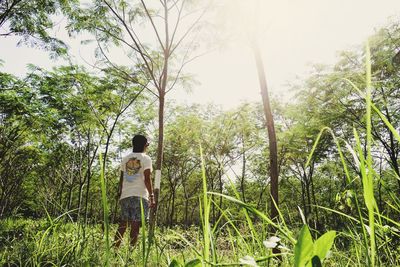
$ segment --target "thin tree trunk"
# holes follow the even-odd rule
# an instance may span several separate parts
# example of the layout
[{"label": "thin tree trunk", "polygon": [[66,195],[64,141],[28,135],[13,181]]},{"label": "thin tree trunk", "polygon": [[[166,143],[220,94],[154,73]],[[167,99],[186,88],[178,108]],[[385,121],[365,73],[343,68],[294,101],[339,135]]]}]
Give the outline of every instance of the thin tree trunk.
[{"label": "thin tree trunk", "polygon": [[87,223],[88,213],[88,206],[89,200],[88,202],[89,196],[90,183],[91,177],[91,166],[88,166],[87,175],[87,185],[86,190],[85,207],[85,221],[84,219],[85,224]]},{"label": "thin tree trunk", "polygon": [[[60,208],[56,208],[56,210],[55,212],[59,213],[58,212],[64,213],[66,211],[64,210],[63,209],[63,194],[65,186],[65,182],[62,182],[61,189],[60,191],[59,189],[58,203],[59,201],[58,207]],[[54,213],[51,215],[55,215]]]},{"label": "thin tree trunk", "polygon": [[170,193],[172,193],[172,197],[171,210],[169,218],[169,225],[172,226],[173,224],[174,219],[173,218],[175,214],[175,189],[173,188],[171,188],[172,192]]},{"label": "thin tree trunk", "polygon": [[81,181],[79,185],[78,200],[78,205],[77,218],[77,222],[79,222],[80,218],[82,205],[82,201],[83,189],[85,180],[84,180],[82,181]]},{"label": "thin tree trunk", "polygon": [[164,112],[165,98],[165,94],[160,94],[159,99],[159,114],[158,112],[159,120],[158,139],[157,157],[156,162],[156,170],[161,170],[162,166],[163,158],[163,151],[164,131]]},{"label": "thin tree trunk", "polygon": [[188,218],[189,202],[188,198],[186,196],[185,198],[185,218],[184,216],[185,225],[187,226],[189,225]]},{"label": "thin tree trunk", "polygon": [[89,128],[88,135],[87,162],[88,166],[87,167],[87,174],[86,172],[87,178],[86,196],[85,201],[85,224],[87,223],[87,219],[89,211],[88,210],[89,197],[90,189],[90,184],[92,175],[91,170],[92,165],[97,153],[99,146],[96,146],[95,150],[93,152],[92,158],[90,155],[90,147],[91,143],[90,134],[90,130]]},{"label": "thin tree trunk", "polygon": [[260,209],[260,205],[262,204],[262,198],[264,193],[265,187],[268,187],[266,186],[264,187],[263,185],[260,191],[260,193],[258,199],[257,205],[257,209]]},{"label": "thin tree trunk", "polygon": [[383,211],[383,207],[382,192],[382,159],[380,159],[379,166],[379,171],[378,188],[378,200],[379,198],[378,204],[379,202],[378,206],[380,211]]},{"label": "thin tree trunk", "polygon": [[223,170],[219,169],[219,192],[221,195],[219,198],[219,205],[218,214],[216,218],[214,218],[214,224],[216,220],[218,220],[221,215],[221,210],[223,210],[223,201],[222,194],[223,188],[222,175],[222,171]]},{"label": "thin tree trunk", "polygon": [[79,133],[79,180],[78,193],[77,208],[76,221],[79,223],[81,213],[82,201],[83,187],[85,183],[85,179],[82,174],[83,166],[84,166],[85,156],[82,152],[83,152],[82,145],[81,135]]},{"label": "thin tree trunk", "polygon": [[182,184],[183,186],[183,190],[185,199],[184,202],[185,200],[184,209],[184,222],[185,226],[188,226],[188,207],[189,203],[188,198],[186,186],[183,182]]},{"label": "thin tree trunk", "polygon": [[306,223],[307,222],[308,214],[307,206],[305,196],[305,183],[304,179],[301,183],[301,187],[302,193],[301,192],[302,200],[303,212],[305,219]]},{"label": "thin tree trunk", "polygon": [[[310,169],[309,174],[309,178],[311,186],[311,190],[313,203],[316,208],[317,204],[315,194],[313,179],[313,167],[311,166],[308,168]],[[319,230],[321,225],[319,219],[319,215],[318,208],[313,209],[315,210],[316,219],[315,222],[315,228]]]},{"label": "thin tree trunk", "polygon": [[[160,87],[158,88],[159,94],[159,115],[158,113],[159,121],[158,142],[157,155],[156,166],[156,170],[160,172],[161,176],[163,157],[164,129],[164,116],[165,100],[166,90],[168,78],[168,68],[170,52],[169,47],[170,39],[169,41],[168,20],[168,10],[167,5],[165,0],[164,2],[164,10],[165,34],[166,34],[165,38],[164,59],[164,64],[162,73],[162,77]],[[154,191],[154,195],[155,207],[150,211],[149,226],[149,236],[148,249],[150,250],[154,233],[155,226],[156,222],[158,205],[159,193],[160,193],[157,187]],[[149,254],[147,252],[146,261]]]},{"label": "thin tree trunk", "polygon": [[[161,173],[162,168],[163,158],[163,154],[164,132],[164,117],[165,97],[165,93],[161,91],[159,98],[159,121],[158,142],[157,154],[156,165],[156,170],[160,171]],[[152,211],[150,216],[151,226],[152,228],[153,226],[156,215],[158,203],[159,194],[159,190],[155,188],[154,192],[155,196],[155,201],[156,205],[155,207]]]},{"label": "thin tree trunk", "polygon": [[[394,154],[395,152],[393,148],[392,153],[389,153],[391,161],[391,165],[397,177],[396,178],[398,185],[398,191],[397,189],[399,196],[400,194],[400,170],[397,159],[397,155]],[[394,145],[393,146],[394,148]]]},{"label": "thin tree trunk", "polygon": [[[215,172],[215,176],[213,173],[211,177],[213,177],[211,181],[210,187],[210,191],[213,192],[214,192],[214,181],[216,175],[217,175]],[[211,205],[212,221],[215,222],[215,205]],[[211,202],[214,203],[214,197],[216,196],[212,195],[211,196]],[[211,176],[206,176],[209,177]]]},{"label": "thin tree trunk", "polygon": [[66,210],[69,211],[71,210],[72,201],[73,189],[73,185],[72,183],[69,187],[68,197],[67,208]]},{"label": "thin tree trunk", "polygon": [[[308,213],[310,216],[311,217],[312,212],[312,208],[310,189],[310,183],[307,181],[305,184],[306,194],[307,200],[306,198],[307,204]],[[308,218],[305,219],[307,219],[307,223],[311,225],[311,224],[308,220]]]},{"label": "thin tree trunk", "polygon": [[258,74],[261,91],[262,98],[263,102],[264,112],[266,120],[269,142],[270,179],[271,179],[270,189],[271,197],[271,206],[270,215],[272,219],[276,220],[278,217],[278,207],[279,203],[278,192],[278,162],[277,143],[272,112],[270,103],[269,96],[264,67],[262,57],[257,43],[255,41],[253,44],[253,50],[255,58]]},{"label": "thin tree trunk", "polygon": [[[394,136],[391,130],[387,127],[386,128],[387,130],[389,135],[390,141],[389,150],[387,149],[391,162],[391,164],[397,176],[396,179],[398,183],[398,193],[400,196],[400,170],[397,159],[398,161],[397,144],[399,144],[395,141]],[[385,109],[386,117],[391,124],[392,124],[392,119],[389,111],[387,105],[385,105]],[[384,97],[385,102],[387,102],[386,97]]]},{"label": "thin tree trunk", "polygon": [[[316,202],[314,186],[312,176],[310,176],[311,191],[313,204],[315,207],[317,206],[317,202]],[[319,229],[320,226],[319,217],[318,209],[317,208],[314,209],[316,217],[315,222],[315,228],[318,229]]]}]

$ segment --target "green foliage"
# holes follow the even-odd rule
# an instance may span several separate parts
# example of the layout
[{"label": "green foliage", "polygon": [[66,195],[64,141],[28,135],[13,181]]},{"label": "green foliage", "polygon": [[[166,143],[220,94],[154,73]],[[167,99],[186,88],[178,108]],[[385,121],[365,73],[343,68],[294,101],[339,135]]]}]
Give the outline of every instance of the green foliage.
[{"label": "green foliage", "polygon": [[63,42],[49,34],[49,30],[55,25],[51,17],[51,16],[61,13],[66,16],[71,16],[72,8],[80,2],[76,0],[13,0],[9,1],[0,1],[0,29],[4,32],[0,32],[0,34],[4,36],[13,35],[22,36],[20,43],[25,43],[32,46],[43,48],[52,52],[56,55],[64,55],[67,51],[67,46]]},{"label": "green foliage", "polygon": [[[133,109],[131,105],[142,89],[117,77],[107,75],[98,77],[77,66],[60,67],[49,72],[31,65],[31,72],[22,80],[8,74],[0,73],[0,83],[4,89],[0,94],[2,121],[0,127],[2,152],[2,163],[0,170],[4,182],[1,191],[13,197],[0,202],[2,216],[18,212],[37,217],[41,212],[42,203],[51,214],[62,213],[77,207],[79,212],[71,214],[76,218],[82,215],[83,211],[89,213],[88,204],[100,197],[100,179],[93,179],[99,186],[92,187],[90,181],[96,172],[95,166],[100,144],[107,138],[109,145],[124,146],[118,143],[118,139],[112,139],[112,130],[118,122],[120,136],[126,131],[130,131],[145,127],[152,115],[142,116],[141,121],[129,119],[125,114],[136,109],[141,110],[142,106],[138,103]],[[94,213],[98,216],[100,211],[97,206]],[[16,164],[6,164],[7,160]],[[34,191],[38,194],[28,194]]]},{"label": "green foliage", "polygon": [[305,224],[300,232],[295,248],[295,266],[297,267],[301,266],[305,266],[311,259],[313,255],[313,241],[310,233],[308,228]]},{"label": "green foliage", "polygon": [[[63,54],[66,47],[48,34],[47,28],[52,26],[51,16],[60,12],[70,17],[69,33],[87,31],[95,33],[100,46],[97,52],[98,59],[109,66],[96,74],[78,66],[61,66],[49,71],[29,65],[29,73],[22,78],[0,72],[0,265],[78,265],[152,266],[230,266],[234,265],[263,266],[319,266],[323,265],[358,266],[399,266],[400,226],[398,219],[400,212],[400,136],[398,130],[400,126],[400,69],[394,58],[398,53],[400,30],[398,21],[380,30],[369,39],[370,49],[342,52],[335,67],[316,65],[309,77],[293,87],[295,94],[292,103],[273,102],[279,148],[280,184],[280,214],[278,222],[272,221],[265,212],[268,208],[268,147],[261,105],[248,103],[231,110],[223,110],[214,106],[167,106],[164,162],[158,221],[161,228],[156,232],[154,250],[146,250],[146,230],[143,226],[141,249],[130,250],[126,245],[122,250],[110,253],[108,237],[115,227],[117,203],[114,199],[120,155],[131,147],[130,140],[134,133],[145,133],[156,138],[157,123],[153,89],[147,81],[152,80],[157,89],[161,88],[162,77],[168,77],[162,84],[171,89],[178,80],[186,88],[189,78],[182,76],[177,61],[187,56],[174,50],[168,55],[162,53],[167,47],[154,46],[143,39],[132,48],[130,33],[140,27],[152,27],[151,20],[162,19],[155,9],[147,9],[140,1],[95,1],[86,7],[77,7],[75,1],[13,1],[0,2],[0,26],[26,41]],[[136,62],[130,67],[114,65],[105,57],[112,46],[129,47],[127,55]],[[174,74],[162,76],[166,58]],[[154,157],[156,147],[152,141],[149,153]],[[176,38],[168,44],[171,48],[178,43]],[[112,10],[125,15],[122,21]],[[124,26],[124,20],[135,27]],[[102,221],[104,230],[97,225]]]},{"label": "green foliage", "polygon": [[324,234],[315,241],[313,246],[314,250],[314,255],[318,257],[321,263],[323,262],[323,261],[327,256],[334,242],[336,235],[335,231],[328,231],[328,232]]},{"label": "green foliage", "polygon": [[311,236],[311,234],[307,225],[303,225],[300,231],[299,236],[294,249],[294,266],[321,266],[322,262],[326,257],[333,244],[336,235],[335,231],[330,231],[324,234],[320,237],[314,242]]},{"label": "green foliage", "polygon": [[195,260],[191,260],[187,262],[186,262],[184,266],[187,267],[197,267],[201,266],[201,260],[199,259],[193,259]]}]

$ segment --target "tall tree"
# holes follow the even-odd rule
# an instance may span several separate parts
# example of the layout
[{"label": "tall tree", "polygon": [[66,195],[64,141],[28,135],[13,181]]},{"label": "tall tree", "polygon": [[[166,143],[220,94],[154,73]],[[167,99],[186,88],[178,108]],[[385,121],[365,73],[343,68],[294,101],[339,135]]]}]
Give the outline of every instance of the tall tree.
[{"label": "tall tree", "polygon": [[279,196],[278,185],[279,181],[278,158],[278,153],[277,142],[273,117],[265,73],[264,66],[261,53],[256,40],[254,41],[252,47],[255,57],[258,75],[261,90],[262,100],[263,103],[269,142],[269,157],[270,165],[269,163],[270,171],[269,170],[271,182],[270,186],[271,202],[271,209],[270,214],[272,219],[277,219],[278,215]]},{"label": "tall tree", "polygon": [[261,92],[267,131],[268,135],[269,151],[269,166],[267,163],[265,168],[269,168],[269,174],[271,183],[270,186],[270,191],[271,199],[270,212],[271,218],[276,219],[278,215],[279,196],[278,192],[279,174],[277,140],[275,130],[274,121],[268,89],[262,54],[258,42],[258,36],[262,34],[260,31],[261,26],[259,13],[261,5],[260,0],[256,0],[243,3],[235,0],[235,4],[230,6],[232,7],[236,17],[240,18],[240,24],[234,25],[242,28],[241,31],[237,31],[240,35],[244,36],[247,43],[250,44],[251,52],[253,53],[256,65],[259,83]]},{"label": "tall tree", "polygon": [[[78,31],[88,30],[95,35],[99,46],[99,52],[105,63],[114,68],[123,78],[143,84],[151,94],[158,98],[158,145],[156,163],[156,176],[161,174],[164,144],[164,119],[165,101],[167,93],[174,89],[179,82],[185,82],[187,78],[182,71],[185,66],[196,57],[191,54],[196,47],[200,23],[207,10],[207,6],[197,9],[191,1],[185,0],[172,1],[164,0],[157,2],[136,1],[130,2],[122,0],[114,1],[100,0],[95,2],[89,8],[79,11],[80,14],[70,26]],[[110,42],[125,48],[127,58],[133,61],[132,71],[127,71],[118,67],[108,49]],[[159,194],[156,192],[156,203]]]}]

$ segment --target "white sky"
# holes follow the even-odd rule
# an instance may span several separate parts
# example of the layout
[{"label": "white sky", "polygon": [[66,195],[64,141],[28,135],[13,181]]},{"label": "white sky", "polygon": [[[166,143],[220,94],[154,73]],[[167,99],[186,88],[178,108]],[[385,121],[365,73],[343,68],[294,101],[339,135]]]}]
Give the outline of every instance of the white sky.
[{"label": "white sky", "polygon": [[[361,45],[365,39],[381,26],[386,25],[390,16],[400,18],[400,0],[281,0],[277,1],[267,0],[261,0],[259,15],[263,24],[268,26],[262,32],[260,40],[269,87],[275,97],[284,96],[287,89],[285,85],[297,76],[302,76],[306,73],[311,63],[333,64],[338,51],[348,49],[355,45]],[[243,101],[260,101],[258,80],[253,56],[245,42],[235,41],[227,47],[204,56],[191,63],[186,70],[195,75],[196,79],[200,84],[195,86],[192,92],[188,93],[180,89],[171,92],[170,99],[175,99],[179,102],[204,104],[210,102],[221,105],[225,108],[231,108]],[[26,64],[32,63],[45,68],[64,63],[49,59],[48,53],[37,49],[24,47],[16,47],[17,39],[12,37],[0,38],[0,59],[5,61],[4,65],[0,70],[20,75],[26,72]],[[88,48],[83,47],[78,40],[71,40],[69,43],[75,62],[85,65],[82,57],[87,61],[93,62],[93,56]],[[59,34],[66,36],[61,27]],[[242,0],[246,5],[248,0]]]}]

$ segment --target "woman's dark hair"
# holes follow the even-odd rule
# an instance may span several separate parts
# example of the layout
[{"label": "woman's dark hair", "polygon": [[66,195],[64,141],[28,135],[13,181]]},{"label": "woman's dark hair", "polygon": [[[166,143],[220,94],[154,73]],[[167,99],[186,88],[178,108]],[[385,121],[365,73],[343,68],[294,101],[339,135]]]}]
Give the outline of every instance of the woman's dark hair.
[{"label": "woman's dark hair", "polygon": [[143,152],[145,147],[146,146],[148,145],[148,141],[146,137],[142,135],[135,135],[132,139],[133,152]]}]

